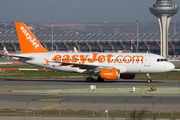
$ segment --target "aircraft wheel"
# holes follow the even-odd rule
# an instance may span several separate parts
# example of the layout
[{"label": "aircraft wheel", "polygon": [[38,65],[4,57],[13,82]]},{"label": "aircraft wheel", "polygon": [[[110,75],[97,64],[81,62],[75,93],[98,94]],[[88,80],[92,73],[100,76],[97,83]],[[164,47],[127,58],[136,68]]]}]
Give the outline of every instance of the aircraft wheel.
[{"label": "aircraft wheel", "polygon": [[149,83],[153,82],[152,81],[150,77],[150,74],[148,73],[146,74],[148,78],[147,81]]},{"label": "aircraft wheel", "polygon": [[100,77],[98,77],[97,80],[99,82],[105,82],[103,81],[105,80]]},{"label": "aircraft wheel", "polygon": [[150,83],[153,81],[150,79],[148,79],[147,82]]},{"label": "aircraft wheel", "polygon": [[87,77],[86,80],[86,82],[93,82],[93,78],[91,77]]}]

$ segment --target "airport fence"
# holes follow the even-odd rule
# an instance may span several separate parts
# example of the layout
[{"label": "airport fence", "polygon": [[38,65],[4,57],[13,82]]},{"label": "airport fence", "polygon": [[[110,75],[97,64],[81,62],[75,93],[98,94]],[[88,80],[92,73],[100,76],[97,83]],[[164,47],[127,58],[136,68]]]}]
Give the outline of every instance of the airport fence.
[{"label": "airport fence", "polygon": [[117,120],[119,119],[134,120],[153,119],[153,120],[158,119],[172,119],[172,120],[180,118],[180,113],[179,106],[174,106],[161,104],[161,102],[163,98],[158,96],[158,100],[156,99],[153,100],[153,96],[149,96],[148,99],[151,99],[150,103],[144,104],[137,103],[135,102],[131,102],[133,101],[129,96],[124,102],[124,103],[117,104],[109,103],[102,103],[98,100],[98,96],[90,103],[85,103],[87,102],[81,103],[75,102],[69,103],[62,99],[58,101],[57,99],[52,99],[48,101],[41,99],[43,100],[35,101],[29,101],[23,100],[20,102],[10,102],[12,101],[4,102],[0,101],[0,120],[6,116],[11,117],[12,117],[7,119],[10,120],[14,117],[21,117],[26,120],[31,120],[42,119],[47,117],[51,118],[52,117],[56,117],[53,119],[62,119],[69,118],[67,119],[74,118],[85,118],[93,120],[96,119],[100,120],[102,119]]}]

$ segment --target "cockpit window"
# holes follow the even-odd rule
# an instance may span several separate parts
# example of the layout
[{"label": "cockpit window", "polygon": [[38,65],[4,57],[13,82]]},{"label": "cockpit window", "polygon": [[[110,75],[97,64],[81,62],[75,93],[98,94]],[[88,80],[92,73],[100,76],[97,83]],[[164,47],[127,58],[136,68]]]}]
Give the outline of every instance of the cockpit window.
[{"label": "cockpit window", "polygon": [[167,61],[165,58],[164,61]]},{"label": "cockpit window", "polygon": [[162,59],[157,59],[157,62],[167,61],[168,60],[164,59],[160,58]]}]

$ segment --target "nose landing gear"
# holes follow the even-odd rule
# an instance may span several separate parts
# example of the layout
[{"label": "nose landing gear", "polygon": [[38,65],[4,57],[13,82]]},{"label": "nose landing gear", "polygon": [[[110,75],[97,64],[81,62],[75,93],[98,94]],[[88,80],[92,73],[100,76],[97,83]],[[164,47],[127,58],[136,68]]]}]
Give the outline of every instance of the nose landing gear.
[{"label": "nose landing gear", "polygon": [[150,74],[148,73],[146,74],[148,78],[147,81],[149,83],[153,82],[152,81],[150,77]]}]

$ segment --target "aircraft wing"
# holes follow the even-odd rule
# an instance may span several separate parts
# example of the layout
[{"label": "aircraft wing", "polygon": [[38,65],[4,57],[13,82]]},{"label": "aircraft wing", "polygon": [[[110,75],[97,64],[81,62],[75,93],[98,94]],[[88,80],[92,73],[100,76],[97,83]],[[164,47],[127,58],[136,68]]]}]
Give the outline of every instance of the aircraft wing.
[{"label": "aircraft wing", "polygon": [[33,59],[33,57],[28,56],[14,55],[7,55],[5,56],[10,57],[16,60],[25,62],[29,60]]},{"label": "aircraft wing", "polygon": [[60,66],[65,66],[78,67],[81,69],[85,69],[89,70],[96,69],[112,69],[116,67],[111,66],[104,66],[94,65],[84,64],[72,63],[60,62],[56,62],[52,61],[55,63],[60,63]]},{"label": "aircraft wing", "polygon": [[101,70],[99,69],[119,69],[120,71],[120,73],[126,73],[127,72],[127,68],[124,66],[118,66],[118,68],[113,66],[102,66],[91,64],[92,65],[87,64],[83,64],[73,63],[59,62],[50,61],[52,62],[50,63],[60,63],[60,66],[64,66],[77,67],[80,69],[85,69],[90,72],[99,71]]}]

